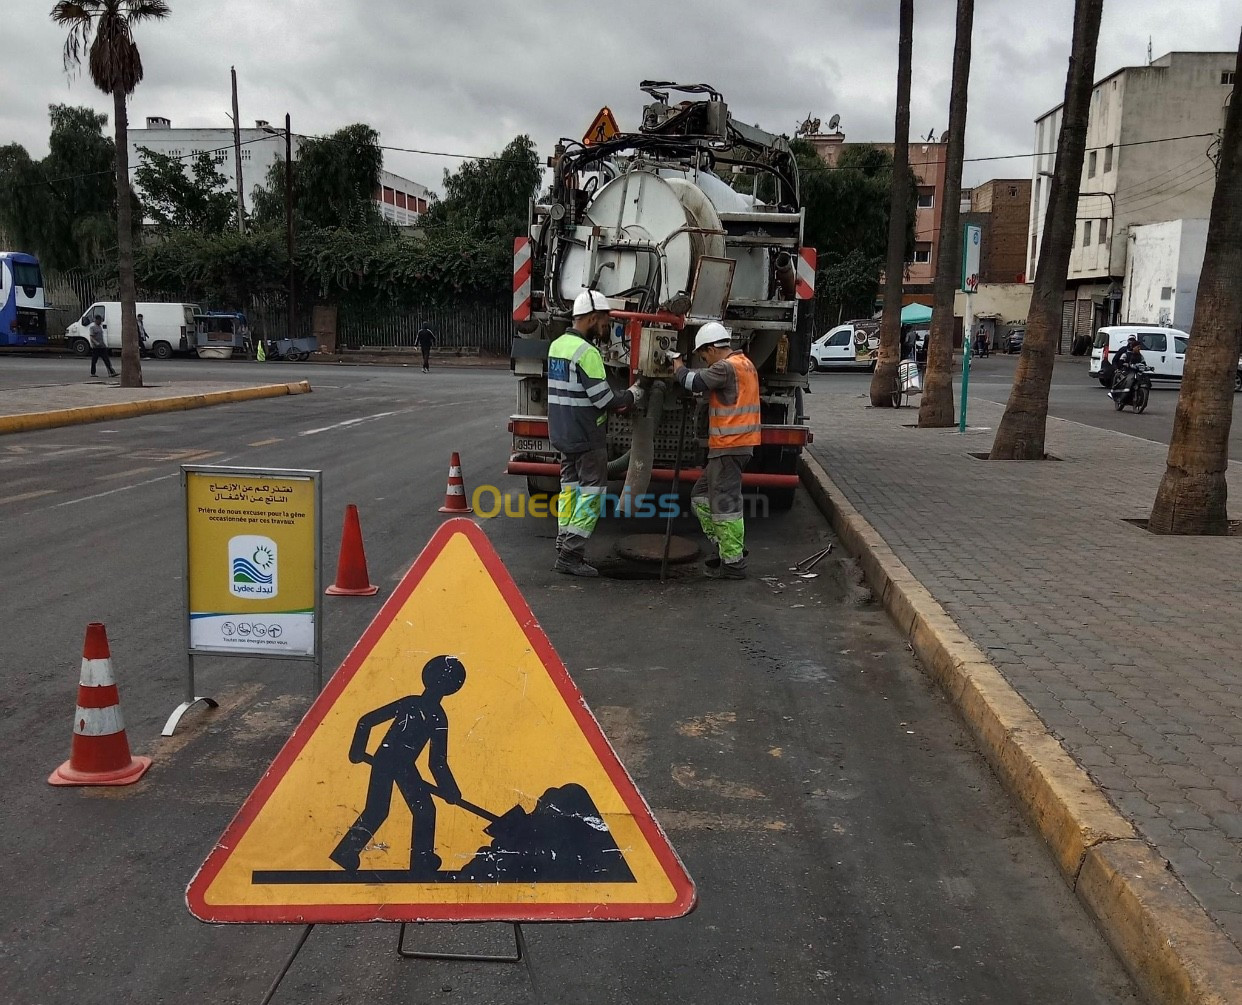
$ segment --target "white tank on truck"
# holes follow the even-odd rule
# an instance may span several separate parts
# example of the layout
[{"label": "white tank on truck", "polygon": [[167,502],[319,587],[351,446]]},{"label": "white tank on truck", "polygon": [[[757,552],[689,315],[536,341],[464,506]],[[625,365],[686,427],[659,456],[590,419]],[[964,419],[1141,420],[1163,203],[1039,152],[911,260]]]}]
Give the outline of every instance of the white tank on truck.
[{"label": "white tank on truck", "polygon": [[755,365],[760,378],[762,441],[744,472],[744,487],[765,497],[771,509],[787,509],[796,489],[798,457],[810,437],[801,406],[813,339],[815,251],[802,246],[803,221],[796,161],[785,140],[734,120],[720,94],[711,87],[646,81],[640,86],[651,97],[638,133],[592,130],[589,141],[557,145],[549,198],[531,206],[529,233],[515,241],[514,316],[520,334],[513,342],[511,366],[518,379],[517,404],[510,421],[513,444],[508,473],[526,477],[530,493],[557,492],[559,460],[548,439],[546,362],[549,344],[570,325],[573,299],[586,288],[604,293],[613,309],[613,334],[601,348],[611,385],[619,391],[637,379],[650,389],[643,407],[631,413],[611,413],[606,424],[611,474],[631,494],[665,491],[677,468],[683,487],[694,481],[706,460],[707,406],[674,386],[667,351],[689,357],[695,331],[709,321],[721,321]]}]

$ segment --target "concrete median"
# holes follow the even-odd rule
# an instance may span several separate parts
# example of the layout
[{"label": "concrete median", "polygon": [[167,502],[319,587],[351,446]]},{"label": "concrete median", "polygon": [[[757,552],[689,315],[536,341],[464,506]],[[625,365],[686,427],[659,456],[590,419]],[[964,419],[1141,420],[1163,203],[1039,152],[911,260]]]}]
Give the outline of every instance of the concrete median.
[{"label": "concrete median", "polygon": [[1043,723],[1037,714],[919,581],[815,459],[804,454],[801,471],[803,484],[848,551],[855,556],[871,589],[909,641],[913,651],[956,706],[1000,780],[1045,841],[1067,883],[1092,916],[1113,949],[1150,1000],[1171,1005],[1219,1005],[1242,1002],[1242,953],[1131,825]]},{"label": "concrete median", "polygon": [[193,394],[143,399],[7,415],[0,415],[0,435],[12,433],[29,432],[54,428],[206,407],[213,405],[308,393],[312,390],[309,381],[263,385]]}]

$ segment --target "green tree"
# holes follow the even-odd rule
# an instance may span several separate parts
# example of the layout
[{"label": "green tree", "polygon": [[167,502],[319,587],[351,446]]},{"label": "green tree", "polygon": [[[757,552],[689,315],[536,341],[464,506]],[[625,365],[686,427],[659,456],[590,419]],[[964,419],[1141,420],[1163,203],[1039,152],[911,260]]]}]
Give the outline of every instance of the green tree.
[{"label": "green tree", "polygon": [[50,130],[48,155],[40,161],[33,161],[23,147],[15,143],[0,149],[0,224],[20,247],[39,256],[46,267],[58,269],[84,268],[115,247],[115,186],[113,177],[114,143],[103,133],[108,117],[89,108],[55,104],[49,107]]},{"label": "green tree", "polygon": [[501,242],[507,255],[511,252],[513,238],[526,232],[528,221],[529,201],[537,195],[542,176],[537,151],[529,136],[521,135],[511,141],[494,159],[466,161],[454,172],[445,171],[443,183],[445,193],[443,198],[433,200],[424,222],[428,230],[447,229]]},{"label": "green tree", "polygon": [[[1149,519],[1149,529],[1159,534],[1227,534],[1227,479],[1229,438],[1234,408],[1234,378],[1238,363],[1240,333],[1242,329],[1242,290],[1237,279],[1242,273],[1242,101],[1230,101],[1220,148],[1219,172],[1214,193],[1205,254],[1181,390],[1178,400],[1166,468]],[[1242,38],[1235,66],[1242,70]]]},{"label": "green tree", "polygon": [[[379,144],[379,134],[370,126],[361,123],[348,126],[326,137],[305,139],[295,143],[293,170],[293,201],[295,218],[299,228],[341,228],[359,230],[382,227],[383,221],[375,202],[375,194],[379,188],[383,167],[383,152]],[[252,197],[254,220],[259,227],[282,225],[285,217],[285,164],[280,159],[269,170],[266,187],[256,187]]]},{"label": "green tree", "polygon": [[67,72],[79,68],[84,59],[88,60],[89,74],[96,87],[113,98],[115,138],[115,170],[119,290],[122,336],[121,386],[142,387],[142,376],[137,334],[132,202],[128,158],[128,98],[143,78],[142,60],[133,36],[134,26],[145,21],[166,19],[172,11],[165,0],[59,0],[51,10],[52,21],[69,29],[62,56]]},{"label": "green tree", "polygon": [[144,212],[162,229],[190,229],[212,234],[220,233],[233,222],[236,203],[234,194],[228,190],[228,180],[217,168],[210,153],[201,150],[192,160],[187,174],[185,160],[139,146],[142,158],[135,174]]}]

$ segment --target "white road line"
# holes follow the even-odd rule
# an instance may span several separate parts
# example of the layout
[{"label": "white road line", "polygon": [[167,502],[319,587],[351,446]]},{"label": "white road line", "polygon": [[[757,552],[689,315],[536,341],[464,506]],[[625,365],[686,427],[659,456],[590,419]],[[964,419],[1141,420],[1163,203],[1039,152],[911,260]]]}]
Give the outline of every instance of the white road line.
[{"label": "white road line", "polygon": [[[180,469],[172,473],[129,485],[56,504],[49,508],[60,508],[98,499],[129,490],[149,485],[180,476]],[[222,465],[233,459],[233,457],[226,457],[217,462]]]},{"label": "white road line", "polygon": [[324,427],[302,431],[298,435],[303,436],[315,435],[324,432],[353,426],[362,423],[376,420],[405,412],[413,409],[403,409],[405,410],[392,411],[354,418]]}]

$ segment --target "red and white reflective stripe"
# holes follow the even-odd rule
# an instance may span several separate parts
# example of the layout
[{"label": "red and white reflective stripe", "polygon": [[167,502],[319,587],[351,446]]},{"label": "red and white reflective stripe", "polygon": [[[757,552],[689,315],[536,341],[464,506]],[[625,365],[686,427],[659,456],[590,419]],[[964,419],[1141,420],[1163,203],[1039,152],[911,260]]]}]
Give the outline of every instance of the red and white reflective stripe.
[{"label": "red and white reflective stripe", "polygon": [[125,727],[120,706],[115,704],[104,708],[90,708],[78,706],[76,710],[74,729],[74,734],[81,736],[100,737],[124,732]]},{"label": "red and white reflective stripe", "polygon": [[817,254],[816,249],[803,247],[800,251],[797,264],[796,295],[797,299],[813,299],[815,294],[815,275],[817,263]]},{"label": "red and white reflective stripe", "polygon": [[531,294],[532,254],[529,237],[517,237],[514,241],[513,276],[513,321],[528,321],[531,316]]},{"label": "red and white reflective stripe", "polygon": [[110,658],[98,659],[91,659],[84,657],[81,662],[80,683],[81,687],[100,687],[116,684]]}]

